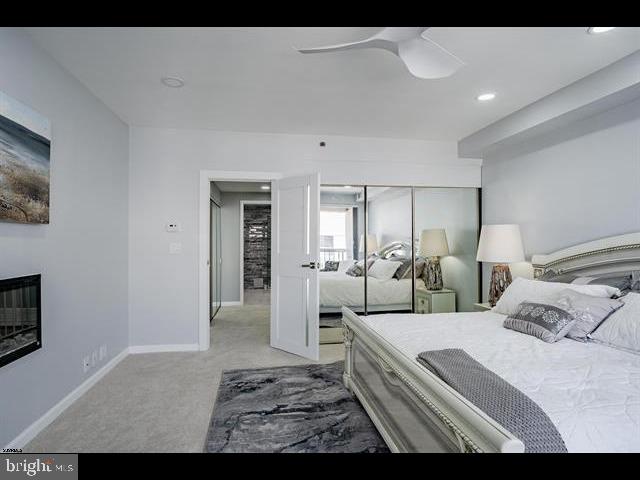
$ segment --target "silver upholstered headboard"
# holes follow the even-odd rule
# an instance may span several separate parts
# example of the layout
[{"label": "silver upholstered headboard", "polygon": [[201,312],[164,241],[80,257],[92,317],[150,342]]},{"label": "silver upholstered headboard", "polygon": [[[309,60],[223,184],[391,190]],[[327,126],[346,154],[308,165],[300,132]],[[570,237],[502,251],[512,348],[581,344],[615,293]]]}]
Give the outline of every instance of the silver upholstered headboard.
[{"label": "silver upholstered headboard", "polygon": [[640,270],[640,232],[600,239],[560,250],[546,255],[533,255],[532,262],[534,273],[534,278],[537,278],[547,271],[552,270],[557,273],[578,273],[586,275],[593,274],[602,274]]}]

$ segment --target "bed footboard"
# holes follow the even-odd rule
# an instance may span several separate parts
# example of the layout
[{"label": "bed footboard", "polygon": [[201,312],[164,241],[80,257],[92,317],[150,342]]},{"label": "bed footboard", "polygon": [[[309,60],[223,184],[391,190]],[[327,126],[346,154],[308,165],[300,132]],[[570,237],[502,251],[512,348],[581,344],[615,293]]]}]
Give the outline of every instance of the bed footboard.
[{"label": "bed footboard", "polygon": [[524,452],[524,444],[428,370],[409,358],[370,328],[354,313],[346,307],[342,309],[343,315],[345,352],[344,383],[358,398],[390,448],[394,452]]}]

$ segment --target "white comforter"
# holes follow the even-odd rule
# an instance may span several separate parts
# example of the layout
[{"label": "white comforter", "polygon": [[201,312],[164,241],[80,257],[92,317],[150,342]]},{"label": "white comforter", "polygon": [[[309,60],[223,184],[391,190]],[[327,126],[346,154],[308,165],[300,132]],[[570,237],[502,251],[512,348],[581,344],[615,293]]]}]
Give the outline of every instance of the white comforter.
[{"label": "white comforter", "polygon": [[[319,272],[320,307],[360,306],[364,305],[364,277],[354,277],[347,275],[343,272]],[[393,279],[382,281],[369,275],[367,284],[368,296],[368,306],[403,305],[411,305],[411,279],[405,279],[401,280]],[[420,286],[420,282],[425,283],[419,278],[416,284]]]},{"label": "white comforter", "polygon": [[567,338],[551,345],[531,336],[501,327],[505,316],[491,312],[423,315],[407,314],[384,314],[360,318],[407,355],[414,359],[422,351],[449,348],[462,348],[475,359],[526,394],[546,412],[562,436],[569,452],[640,452],[640,356],[593,343],[582,343]]}]

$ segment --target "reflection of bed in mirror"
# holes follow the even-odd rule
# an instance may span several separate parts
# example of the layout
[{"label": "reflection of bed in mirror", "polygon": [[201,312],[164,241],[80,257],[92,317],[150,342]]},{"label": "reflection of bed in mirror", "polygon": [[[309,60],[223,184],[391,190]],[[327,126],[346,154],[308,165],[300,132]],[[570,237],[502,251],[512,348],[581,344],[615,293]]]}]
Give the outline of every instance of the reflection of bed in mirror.
[{"label": "reflection of bed in mirror", "polygon": [[[340,313],[342,307],[346,306],[357,312],[364,312],[364,276],[353,277],[342,271],[320,271],[319,275],[320,285],[320,313]],[[412,278],[381,280],[368,275],[367,280],[367,312],[383,312],[410,311],[412,307]],[[395,241],[387,244],[376,253],[377,258],[390,259],[411,259],[411,249],[409,244],[401,241]],[[424,281],[420,277],[416,281],[416,287],[424,287]]]}]

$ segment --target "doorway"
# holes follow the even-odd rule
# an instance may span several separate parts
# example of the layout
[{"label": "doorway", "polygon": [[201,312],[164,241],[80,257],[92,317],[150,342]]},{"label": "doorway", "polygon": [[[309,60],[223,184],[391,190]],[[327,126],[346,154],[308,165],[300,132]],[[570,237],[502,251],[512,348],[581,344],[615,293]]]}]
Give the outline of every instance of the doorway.
[{"label": "doorway", "polygon": [[240,240],[240,274],[241,304],[246,305],[270,305],[271,287],[271,200],[240,200],[240,227],[241,231]]},{"label": "doorway", "polygon": [[[246,318],[244,308],[263,309],[260,320],[264,324],[265,342],[272,347],[315,360],[319,359],[318,328],[318,271],[316,266],[318,257],[319,195],[320,178],[318,173],[314,173],[284,178],[280,173],[271,172],[200,171],[200,210],[199,299],[198,332],[200,350],[208,350],[210,343],[210,335],[215,335],[216,327],[229,326],[233,320],[231,313],[236,313],[235,318]],[[213,326],[210,321],[211,305],[210,251],[211,223],[210,199],[221,192],[213,186],[224,182],[237,185],[241,183],[258,183],[267,190],[272,201],[271,230],[271,273],[269,281],[270,293],[270,306],[243,306],[239,297],[244,288],[240,288],[240,257],[236,262],[227,260],[225,251],[229,245],[240,250],[240,208],[233,216],[236,228],[225,228],[225,202],[221,201],[221,238],[220,283],[221,306]],[[225,232],[234,232],[235,240],[229,241]],[[227,310],[228,306],[241,307],[241,311]],[[230,301],[230,292],[237,292]]]}]

